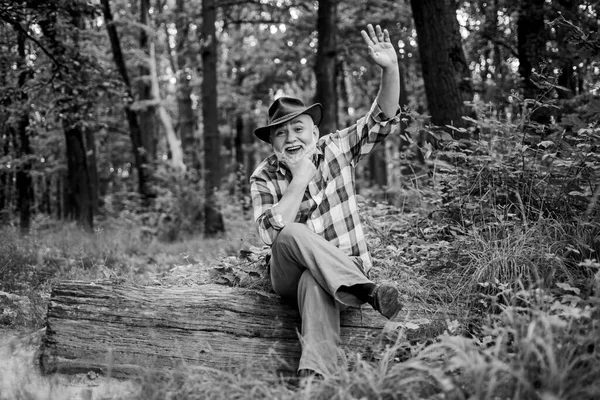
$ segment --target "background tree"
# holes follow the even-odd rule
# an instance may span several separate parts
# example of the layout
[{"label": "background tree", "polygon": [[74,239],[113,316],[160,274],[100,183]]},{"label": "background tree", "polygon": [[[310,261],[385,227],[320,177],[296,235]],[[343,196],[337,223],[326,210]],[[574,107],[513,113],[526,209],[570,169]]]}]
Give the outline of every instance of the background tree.
[{"label": "background tree", "polygon": [[317,20],[318,46],[315,65],[316,85],[316,89],[315,102],[323,104],[323,119],[320,125],[320,134],[321,136],[334,132],[339,129],[338,120],[337,69],[338,71],[337,48],[337,0],[320,0],[319,4]]},{"label": "background tree", "polygon": [[[31,210],[34,194],[33,192],[31,170],[31,161],[32,149],[31,149],[28,129],[29,125],[29,104],[26,92],[21,90],[21,97],[16,105],[18,110],[15,116],[14,121],[9,128],[9,136],[12,137],[16,151],[16,155],[21,159],[21,165],[17,165],[16,179],[16,183],[18,194],[18,198],[20,221],[19,225],[22,233],[28,233],[30,228]],[[25,63],[26,59],[25,40],[25,35],[20,25],[15,27],[17,32],[17,43],[18,53],[17,66],[19,70],[17,84],[19,89],[24,88],[32,73],[26,69]]]},{"label": "background tree", "polygon": [[[139,63],[138,72],[138,76],[135,80],[135,93],[140,105],[137,113],[139,118],[139,122],[141,134],[141,139],[147,162],[152,162],[156,159],[157,153],[157,145],[158,137],[156,112],[152,104],[154,97],[152,94],[152,87],[150,74],[149,61]],[[150,0],[139,0],[140,29],[139,38],[139,46],[146,59],[150,59],[149,48],[150,16]]]},{"label": "background tree", "polygon": [[205,199],[205,224],[204,229],[206,234],[211,236],[224,231],[224,222],[216,197],[216,192],[220,187],[220,173],[222,169],[222,160],[220,154],[221,148],[218,122],[217,71],[217,45],[218,41],[215,28],[217,12],[215,0],[203,0],[202,5],[202,32],[201,45],[203,74],[202,85],[202,103],[204,134],[204,149]]},{"label": "background tree", "polygon": [[451,0],[425,0],[421,1],[411,0],[411,4],[419,45],[419,51],[428,105],[433,124],[440,126],[448,125],[461,126],[465,124],[461,117],[468,114],[464,101],[472,99],[472,90],[466,62],[456,18],[455,8]]},{"label": "background tree", "polygon": [[[401,63],[403,88],[400,101],[414,111],[415,123],[405,135],[390,138],[356,171],[362,194],[391,192],[409,184],[405,176],[421,176],[430,166],[431,159],[426,159],[431,131],[423,114],[439,115],[435,101],[452,106],[452,117],[431,122],[441,125],[458,122],[470,111],[461,102],[472,97],[467,85],[472,82],[478,108],[492,111],[507,123],[515,123],[521,114],[522,80],[520,72],[518,23],[527,15],[521,0],[438,1],[431,10],[429,1],[416,4],[433,22],[424,27],[417,11],[414,19],[410,3],[391,0],[330,2],[272,1],[215,1],[214,34],[206,32],[200,1],[110,1],[111,21],[102,18],[104,4],[79,0],[62,0],[54,2],[0,2],[0,131],[0,203],[4,223],[19,224],[19,211],[30,201],[32,227],[49,218],[75,218],[76,198],[71,194],[90,191],[93,206],[104,219],[126,215],[153,232],[162,215],[183,222],[174,226],[189,235],[204,230],[206,190],[214,190],[214,210],[231,205],[217,203],[231,194],[247,203],[247,177],[271,148],[251,135],[255,126],[264,123],[267,107],[276,95],[295,95],[310,103],[323,93],[320,82],[329,87],[322,102],[343,127],[353,123],[368,110],[379,82],[379,72],[369,64],[358,32],[371,22],[389,29]],[[564,0],[544,4],[542,20],[545,70],[531,64],[531,76],[547,95],[545,101],[554,105],[553,120],[575,130],[585,129],[592,117],[580,110],[594,109],[592,98],[597,94],[597,3],[584,0]],[[135,148],[146,156],[156,155],[152,162],[143,162],[147,189],[154,196],[141,203]],[[30,154],[19,153],[20,143],[14,141],[17,118],[21,109],[26,117]],[[27,198],[19,199],[16,170],[29,162],[32,190]],[[188,172],[184,174],[171,168],[176,156],[172,144],[182,142]],[[117,29],[122,62],[116,64],[110,41]],[[17,21],[25,38],[24,56],[19,57]],[[132,137],[129,120],[143,124],[138,139]],[[328,79],[322,80],[322,56],[334,54],[327,62]],[[423,27],[429,29],[430,41],[419,44]],[[21,70],[29,72],[24,86],[18,85]],[[153,130],[153,145],[144,142],[148,130]],[[164,123],[155,123],[159,105]],[[71,171],[87,171],[75,180]],[[129,86],[124,83],[122,71],[128,73]],[[145,89],[149,83],[154,91],[150,97]],[[441,88],[440,93],[431,95],[430,88]],[[151,41],[156,55],[150,58]],[[436,73],[438,66],[452,66]],[[314,22],[328,21],[322,28]],[[335,129],[322,127],[322,133]]]},{"label": "background tree", "polygon": [[145,169],[147,160],[145,152],[143,151],[142,134],[136,114],[132,108],[133,98],[132,88],[129,77],[129,73],[126,66],[118,34],[114,23],[111,8],[108,0],[102,0],[102,7],[107,31],[110,39],[110,43],[115,63],[125,86],[126,97],[125,111],[130,132],[131,141],[138,181],[138,190],[141,196],[145,198],[149,195],[149,190],[147,186],[147,173]]},{"label": "background tree", "polygon": [[534,99],[538,94],[538,90],[532,75],[535,69],[539,75],[541,72],[542,64],[545,60],[545,53],[546,33],[544,16],[545,16],[545,0],[538,0],[524,1],[519,2],[517,29],[518,50],[519,64],[519,73],[522,79],[523,94],[526,99]]}]

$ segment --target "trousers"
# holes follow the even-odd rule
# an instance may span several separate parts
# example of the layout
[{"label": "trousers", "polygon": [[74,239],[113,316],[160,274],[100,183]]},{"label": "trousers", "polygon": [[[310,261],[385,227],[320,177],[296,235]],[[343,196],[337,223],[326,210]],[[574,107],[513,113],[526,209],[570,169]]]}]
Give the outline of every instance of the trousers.
[{"label": "trousers", "polygon": [[271,246],[270,277],[274,291],[284,299],[297,304],[301,318],[301,337],[302,351],[298,369],[310,369],[324,376],[331,375],[339,365],[340,311],[350,306],[359,306],[364,304],[375,283],[368,279],[352,258],[330,242],[313,232],[305,224],[291,223],[283,228]]}]

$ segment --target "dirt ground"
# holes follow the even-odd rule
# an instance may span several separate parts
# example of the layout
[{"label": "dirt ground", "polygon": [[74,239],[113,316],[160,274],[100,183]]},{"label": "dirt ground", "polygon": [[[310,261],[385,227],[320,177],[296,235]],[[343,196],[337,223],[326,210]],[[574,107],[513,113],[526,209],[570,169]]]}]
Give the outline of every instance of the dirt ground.
[{"label": "dirt ground", "polygon": [[140,387],[133,381],[123,381],[102,376],[94,373],[71,375],[55,374],[46,376],[41,374],[38,361],[38,352],[44,333],[44,329],[33,332],[24,332],[0,328],[0,400],[85,400],[126,398],[135,395]]}]

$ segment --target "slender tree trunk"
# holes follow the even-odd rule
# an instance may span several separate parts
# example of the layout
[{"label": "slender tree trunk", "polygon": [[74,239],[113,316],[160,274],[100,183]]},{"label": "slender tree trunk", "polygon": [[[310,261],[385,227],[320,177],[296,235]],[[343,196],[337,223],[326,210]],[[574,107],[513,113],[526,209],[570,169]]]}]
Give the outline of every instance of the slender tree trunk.
[{"label": "slender tree trunk", "polygon": [[176,5],[176,17],[175,22],[177,30],[176,45],[177,54],[176,63],[172,69],[177,72],[178,91],[177,89],[177,100],[179,115],[178,125],[184,156],[184,161],[186,165],[196,171],[201,170],[201,160],[199,156],[199,144],[195,135],[197,119],[193,109],[191,80],[192,78],[192,64],[188,46],[189,23],[185,8],[185,0],[177,0]]},{"label": "slender tree trunk", "polygon": [[[0,173],[0,222],[3,222],[4,218],[10,214],[7,199],[7,188],[10,182],[9,178],[9,172],[1,168]],[[9,115],[2,110],[0,113],[0,148],[2,151],[0,154],[7,157],[10,153],[10,135],[8,123]],[[4,104],[0,105],[4,108]]]},{"label": "slender tree trunk", "polygon": [[99,179],[98,175],[95,137],[94,132],[87,128],[84,133],[85,142],[84,143],[87,158],[86,162],[88,170],[89,179],[90,193],[92,203],[93,213],[96,214],[99,212]]},{"label": "slender tree trunk", "polygon": [[[153,106],[148,105],[138,111],[142,145],[145,151],[146,160],[150,162],[156,159],[158,135],[156,116],[155,111]],[[139,100],[143,101],[147,101],[152,99],[151,85],[148,78],[150,75],[150,68],[142,62],[139,68],[139,78],[136,85],[136,90]],[[143,26],[149,26],[149,18],[150,0],[140,0],[140,24]],[[146,52],[146,56],[150,57],[148,53],[149,40],[146,30],[140,29],[140,49]]]},{"label": "slender tree trunk", "polygon": [[185,165],[183,161],[183,155],[181,143],[177,137],[171,118],[162,104],[158,79],[158,75],[155,54],[155,47],[152,41],[149,46],[150,48],[150,75],[152,90],[152,94],[153,100],[156,104],[155,109],[164,128],[171,155],[171,166],[180,171],[185,171]]},{"label": "slender tree trunk", "polygon": [[138,121],[136,113],[131,108],[133,100],[132,89],[122,52],[120,42],[116,28],[114,24],[112,13],[110,7],[109,0],[101,0],[106,27],[110,41],[115,63],[125,85],[125,91],[126,99],[125,110],[128,123],[130,130],[130,136],[132,144],[135,166],[138,176],[138,191],[143,198],[147,198],[149,194],[147,183],[146,156],[143,150],[142,133]]},{"label": "slender tree trunk", "polygon": [[248,127],[249,119],[245,117],[244,112],[237,112],[235,131],[236,133],[234,141],[236,172],[236,184],[238,192],[238,198],[245,212],[249,210],[251,206],[250,202],[248,201],[250,193],[248,171],[248,156],[245,151],[248,143]]},{"label": "slender tree trunk", "polygon": [[400,88],[399,105],[403,108],[408,106],[408,96],[406,84],[406,80],[405,76],[406,74],[406,70],[405,63],[400,60],[399,63],[400,84]]},{"label": "slender tree trunk", "polygon": [[[21,90],[22,95],[21,100],[17,106],[18,110],[14,131],[15,146],[17,158],[21,161],[16,173],[16,182],[18,197],[20,228],[21,233],[25,234],[29,232],[31,222],[33,190],[33,185],[31,173],[32,164],[30,158],[33,153],[30,145],[29,134],[27,131],[29,124],[28,99],[26,94]],[[19,60],[17,64],[24,69],[19,72],[18,83],[19,88],[23,88],[29,77],[29,72],[24,70],[26,54],[25,47],[25,35],[19,28],[18,33],[18,48]]]},{"label": "slender tree trunk", "polygon": [[321,103],[324,107],[323,112],[323,119],[320,125],[320,136],[328,134],[336,130],[338,125],[337,108],[337,90],[336,86],[337,58],[337,0],[320,0],[319,3],[317,23],[318,39],[318,46],[316,58],[315,72],[316,78],[316,89],[315,102]]},{"label": "slender tree trunk", "polygon": [[374,148],[369,155],[369,174],[370,180],[372,185],[377,185],[380,189],[384,189],[387,185],[387,169],[385,145],[381,143]]},{"label": "slender tree trunk", "polygon": [[533,99],[537,97],[539,92],[536,86],[531,79],[534,67],[539,71],[540,64],[543,60],[545,46],[544,7],[545,0],[521,0],[517,24],[517,43],[519,63],[518,71],[522,79],[522,86],[525,98],[529,99]]},{"label": "slender tree trunk", "polygon": [[[557,46],[560,51],[559,61],[561,65],[561,72],[557,80],[558,85],[566,89],[557,89],[557,93],[560,98],[570,99],[576,94],[576,88],[573,68],[574,64],[572,56],[573,52],[570,48],[570,45],[568,39],[568,33],[564,27],[557,27],[556,34]],[[572,21],[575,19],[577,11],[578,1],[572,0],[559,0],[560,10],[561,14],[568,20]]]},{"label": "slender tree trunk", "polygon": [[218,128],[217,85],[217,42],[215,25],[216,21],[216,0],[202,0],[202,7],[203,24],[202,31],[202,64],[203,68],[202,91],[202,104],[204,131],[204,158],[205,180],[205,233],[209,237],[225,231],[224,222],[216,198],[216,192],[220,186],[220,172],[223,167],[220,152],[220,138]]},{"label": "slender tree trunk", "polygon": [[94,204],[92,192],[93,193],[89,171],[87,152],[85,144],[85,135],[82,131],[79,124],[74,121],[65,121],[64,124],[68,172],[67,177],[68,182],[67,189],[68,203],[70,207],[66,216],[78,221],[80,225],[89,230],[93,230],[93,216]]},{"label": "slender tree trunk", "polygon": [[411,0],[412,9],[419,46],[419,50],[426,94],[433,124],[440,126],[450,125],[459,126],[466,125],[461,116],[469,114],[463,103],[466,98],[472,99],[472,90],[469,96],[470,75],[466,76],[467,71],[462,67],[466,64],[464,52],[460,43],[460,37],[454,6],[450,4],[451,0]]}]

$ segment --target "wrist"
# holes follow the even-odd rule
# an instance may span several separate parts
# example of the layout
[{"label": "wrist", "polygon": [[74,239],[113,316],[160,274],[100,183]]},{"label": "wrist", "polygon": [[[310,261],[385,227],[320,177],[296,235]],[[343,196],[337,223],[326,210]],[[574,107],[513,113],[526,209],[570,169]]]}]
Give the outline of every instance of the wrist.
[{"label": "wrist", "polygon": [[399,70],[399,65],[397,61],[393,63],[385,66],[382,66],[382,71],[385,73],[394,72]]}]

